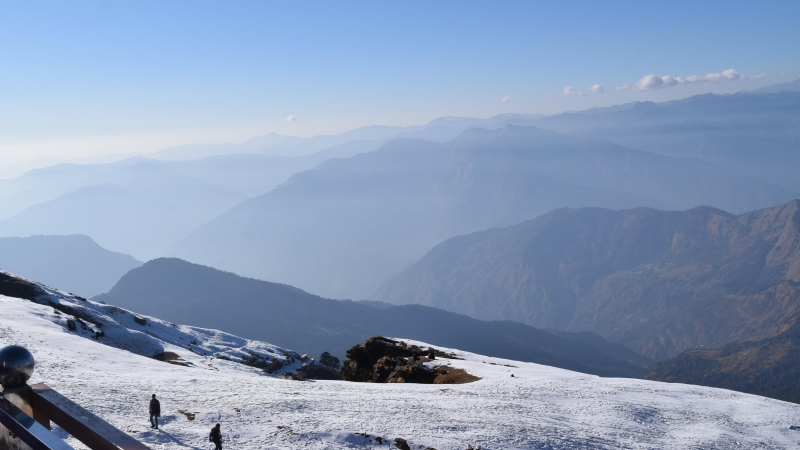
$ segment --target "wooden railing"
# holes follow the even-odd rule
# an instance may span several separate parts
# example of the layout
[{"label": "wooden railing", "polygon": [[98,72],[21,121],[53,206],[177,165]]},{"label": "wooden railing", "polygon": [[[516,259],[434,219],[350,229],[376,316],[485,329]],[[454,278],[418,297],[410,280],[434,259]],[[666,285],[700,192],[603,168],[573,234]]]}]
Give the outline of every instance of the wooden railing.
[{"label": "wooden railing", "polygon": [[151,450],[147,446],[108,423],[76,403],[41,382],[32,386],[27,385],[5,390],[0,393],[0,450],[69,450],[73,448],[49,431],[51,421],[92,450]]}]

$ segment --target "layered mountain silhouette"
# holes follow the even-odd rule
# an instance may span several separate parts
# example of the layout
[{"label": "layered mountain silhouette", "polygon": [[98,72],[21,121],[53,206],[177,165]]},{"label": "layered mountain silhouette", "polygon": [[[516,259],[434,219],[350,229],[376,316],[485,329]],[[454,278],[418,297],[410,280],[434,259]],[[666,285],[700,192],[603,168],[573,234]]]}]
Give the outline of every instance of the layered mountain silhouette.
[{"label": "layered mountain silhouette", "polygon": [[[335,135],[321,135],[305,138],[281,135],[273,132],[263,136],[258,136],[241,143],[203,144],[193,144],[171,147],[149,155],[151,158],[170,161],[183,161],[215,156],[242,154],[258,154],[271,156],[294,157],[314,156],[323,153],[339,153],[338,157],[354,155],[351,146],[370,146],[373,150],[389,140],[396,138],[420,139],[435,142],[444,142],[449,141],[468,128],[477,127],[491,129],[510,124],[523,124],[528,125],[545,116],[538,114],[520,114],[508,113],[485,118],[451,117],[440,117],[424,125],[403,127],[379,125],[364,126]],[[345,156],[340,153],[350,153]]]},{"label": "layered mountain silhouette", "polygon": [[582,137],[603,139],[620,145],[670,156],[689,157],[729,166],[740,173],[758,177],[772,183],[779,183],[800,193],[800,180],[795,169],[800,163],[800,93],[797,88],[797,81],[773,88],[779,92],[753,93],[742,93],[727,95],[706,94],[664,103],[641,102],[574,113],[567,113],[536,121],[537,126]]},{"label": "layered mountain silhouette", "polygon": [[790,190],[753,179],[732,175],[714,165],[686,159],[667,157],[630,149],[602,141],[580,139],[536,128],[507,125],[497,130],[470,129],[446,144],[397,138],[375,151],[344,159],[331,159],[311,170],[294,175],[285,183],[267,194],[243,202],[195,231],[175,248],[174,256],[252,277],[288,283],[317,294],[337,298],[365,298],[381,284],[423,256],[431,248],[449,237],[494,227],[514,224],[562,207],[598,206],[617,209],[641,206],[676,209],[706,204],[737,212],[783,203],[795,196]]},{"label": "layered mountain silhouette", "polygon": [[115,163],[99,164],[76,164],[66,163],[38,169],[31,170],[16,178],[0,180],[0,220],[9,218],[35,204],[57,198],[83,186],[79,186],[81,181],[96,175],[137,164],[142,158],[129,158]]},{"label": "layered mountain silhouette", "polygon": [[[62,165],[29,173],[19,179],[7,181],[2,188],[12,193],[5,201],[18,200],[34,203],[14,215],[0,222],[0,236],[23,237],[37,234],[56,235],[82,234],[90,236],[103,247],[132,255],[140,259],[149,259],[160,255],[198,226],[247,198],[244,194],[207,183],[198,179],[178,173],[162,163],[141,158],[118,163],[86,166]],[[50,176],[61,182],[52,183],[45,181]]]},{"label": "layered mountain silhouette", "polygon": [[98,245],[88,236],[71,235],[69,236],[34,236],[23,238],[0,238],[0,269],[68,291],[84,297],[89,297],[106,292],[128,271],[143,264],[131,256],[106,250]]},{"label": "layered mountain silhouette", "polygon": [[[451,139],[470,126],[498,127],[508,122],[529,123],[539,116],[519,114],[508,114],[485,119],[454,118],[450,117],[438,119],[425,126],[405,127],[372,126],[359,128],[339,135],[302,138],[272,134],[255,138],[240,144],[192,145],[176,147],[145,157],[138,156],[111,163],[93,164],[62,164],[30,171],[14,179],[0,181],[0,235],[22,237],[34,233],[57,234],[86,233],[108,248],[132,254],[143,260],[166,254],[173,245],[190,231],[247,198],[267,193],[296,173],[306,171],[329,159],[344,158],[376,150],[388,140],[398,136],[444,141]],[[107,202],[94,202],[95,196],[104,191],[106,197],[118,196],[118,205],[107,212]],[[61,221],[43,219],[57,214],[64,214]],[[127,223],[131,218],[142,227],[128,227]],[[167,211],[164,220],[152,211]],[[282,154],[299,154],[304,156],[277,156]],[[128,233],[140,229],[139,233]]]},{"label": "layered mountain silhouette", "polygon": [[590,331],[657,359],[674,356],[684,350],[698,347],[715,348],[765,333],[800,312],[800,208],[800,201],[795,200],[783,205],[736,216],[711,207],[699,207],[686,211],[665,212],[646,208],[618,211],[595,208],[562,209],[511,227],[495,229],[453,238],[440,244],[402,274],[382,286],[372,299],[398,304],[422,304],[486,319],[516,320],[538,327],[574,331]]},{"label": "layered mountain silhouette", "polygon": [[210,156],[193,160],[163,161],[164,164],[179,173],[199,179],[214,185],[231,189],[251,197],[267,193],[296,173],[311,169],[327,159],[336,158],[345,158],[378,149],[386,140],[379,141],[353,141],[338,145],[307,156],[290,157],[260,154],[235,154]]},{"label": "layered mountain silhouette", "polygon": [[648,359],[622,346],[610,343],[597,336],[548,333],[520,323],[479,321],[465,316],[419,305],[402,306],[324,299],[287,285],[245,278],[229,273],[179,260],[162,258],[148,262],[125,275],[111,291],[93,299],[166,320],[238,333],[242,337],[289,345],[296,350],[319,356],[324,350],[343,357],[347,349],[371,336],[380,335],[422,340],[444,346],[506,358],[513,358],[605,376],[640,377],[644,372]]},{"label": "layered mountain silhouette", "polygon": [[800,377],[800,323],[798,316],[794,316],[762,336],[727,345],[719,349],[698,349],[688,350],[673,358],[656,364],[646,375],[646,379],[717,387],[755,394],[796,403],[800,403],[800,386],[797,381]]},{"label": "layered mountain silhouette", "polygon": [[278,135],[273,133],[240,144],[191,145],[175,147],[148,156],[160,160],[177,172],[254,197],[268,192],[287,180],[292,175],[310,169],[331,158],[346,158],[376,150],[393,138],[419,139],[434,142],[445,142],[454,138],[467,129],[474,127],[492,129],[511,124],[530,125],[543,116],[530,114],[502,114],[485,119],[453,117],[438,118],[423,126],[398,127],[378,126],[362,127],[337,135],[302,138]]},{"label": "layered mountain silhouette", "polygon": [[784,82],[766,86],[752,91],[758,93],[776,93],[784,91],[800,91],[800,78],[789,82]]},{"label": "layered mountain silhouette", "polygon": [[144,260],[152,258],[162,253],[164,248],[179,240],[203,222],[182,208],[159,198],[131,192],[115,184],[106,183],[81,189],[53,200],[35,205],[11,218],[0,222],[0,236],[11,237],[23,237],[40,234],[55,235],[86,234],[103,247],[118,252],[127,253]]},{"label": "layered mountain silhouette", "polygon": [[210,220],[237,203],[247,198],[241,192],[207,182],[198,177],[180,173],[164,163],[139,157],[134,157],[116,163],[79,165],[75,164],[61,164],[46,168],[30,171],[18,178],[9,180],[0,180],[0,204],[2,208],[0,218],[7,218],[33,205],[58,198],[84,188],[107,184],[114,184],[135,194],[152,196],[171,203],[177,206],[203,221]]}]

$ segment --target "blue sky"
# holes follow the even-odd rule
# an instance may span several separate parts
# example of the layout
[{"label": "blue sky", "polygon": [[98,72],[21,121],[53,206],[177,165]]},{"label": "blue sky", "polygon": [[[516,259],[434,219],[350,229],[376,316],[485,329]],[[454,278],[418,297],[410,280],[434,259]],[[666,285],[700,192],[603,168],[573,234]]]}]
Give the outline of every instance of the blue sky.
[{"label": "blue sky", "polygon": [[[461,1],[457,2],[268,2],[138,1],[124,2],[0,2],[0,158],[8,162],[154,150],[179,143],[234,141],[272,131],[303,136],[336,133],[367,124],[416,125],[444,115],[485,117],[504,112],[554,112],[642,100],[663,100],[707,92],[733,92],[797,78],[799,69],[800,2],[696,2]],[[682,82],[650,91],[631,88],[644,76],[650,75],[681,77]],[[734,68],[737,75],[712,82],[690,83],[690,77],[722,72]],[[586,90],[595,84],[604,87],[602,94]],[[563,95],[569,85],[575,95]]]}]

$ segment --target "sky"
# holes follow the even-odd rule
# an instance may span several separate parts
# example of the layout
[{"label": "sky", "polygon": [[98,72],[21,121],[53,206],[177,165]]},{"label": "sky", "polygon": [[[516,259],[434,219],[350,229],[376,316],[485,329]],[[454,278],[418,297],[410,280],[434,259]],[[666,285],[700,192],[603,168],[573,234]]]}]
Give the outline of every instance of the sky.
[{"label": "sky", "polygon": [[185,143],[237,142],[270,132],[301,136],[334,134],[365,125],[419,125],[441,116],[487,117],[502,113],[552,113],[643,100],[661,101],[710,92],[736,92],[800,77],[800,46],[800,1],[655,2],[509,1],[347,1],[343,2],[265,1],[210,2],[200,1],[0,1],[0,166],[119,153],[146,153]]}]

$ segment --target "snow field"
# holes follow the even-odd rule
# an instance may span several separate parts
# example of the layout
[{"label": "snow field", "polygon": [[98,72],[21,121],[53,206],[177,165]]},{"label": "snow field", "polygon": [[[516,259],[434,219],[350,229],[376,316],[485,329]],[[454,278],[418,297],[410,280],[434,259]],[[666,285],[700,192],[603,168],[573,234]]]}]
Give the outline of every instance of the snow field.
[{"label": "snow field", "polygon": [[[214,357],[200,355],[174,344],[163,344],[195,367],[173,365],[106,345],[76,331],[67,331],[62,318],[49,307],[24,300],[0,296],[0,346],[18,344],[30,348],[38,362],[32,383],[44,382],[155,449],[211,449],[207,436],[214,423],[221,422],[225,449],[292,449],[391,448],[387,443],[397,437],[405,438],[413,448],[464,449],[469,444],[487,449],[529,449],[800,448],[800,432],[789,430],[789,426],[798,422],[799,405],[718,389],[626,379],[601,378],[535,364],[504,360],[438,347],[465,360],[438,360],[483,378],[478,382],[461,385],[368,384],[331,381],[296,382],[268,376],[259,370]],[[202,347],[235,354],[238,345],[275,350],[279,348],[218,332],[187,327],[171,327],[183,332],[210,336]],[[153,392],[161,399],[163,414],[160,431],[150,430],[146,403]],[[375,436],[384,438],[383,446],[375,442]],[[429,344],[405,340],[425,348]],[[80,444],[69,438],[69,443],[80,449]],[[190,421],[184,413],[196,414]]]}]

